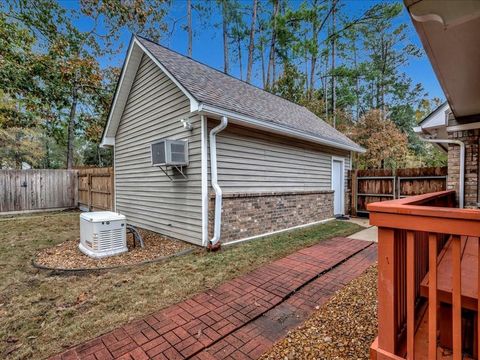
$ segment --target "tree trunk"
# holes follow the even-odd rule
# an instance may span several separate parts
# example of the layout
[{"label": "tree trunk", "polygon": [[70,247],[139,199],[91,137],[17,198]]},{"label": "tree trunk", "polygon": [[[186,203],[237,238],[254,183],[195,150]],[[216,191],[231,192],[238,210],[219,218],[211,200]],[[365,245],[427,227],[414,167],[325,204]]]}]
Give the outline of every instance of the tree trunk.
[{"label": "tree trunk", "polygon": [[356,41],[356,37],[354,34],[353,43],[353,54],[354,58],[355,78],[355,88],[356,108],[356,116],[355,120],[357,121],[359,120],[360,98],[359,82],[358,65],[357,52]]},{"label": "tree trunk", "polygon": [[193,38],[192,19],[192,13],[191,15],[192,7],[191,0],[187,0],[187,22],[188,42],[188,56],[192,58],[192,48]]},{"label": "tree trunk", "polygon": [[229,48],[228,39],[228,30],[227,7],[226,0],[222,0],[222,19],[223,35],[224,57],[224,73],[229,74]]},{"label": "tree trunk", "polygon": [[[335,8],[336,2],[333,2],[331,7],[321,22],[319,23],[318,15],[320,12],[320,10],[316,11],[316,15],[312,21],[312,39],[315,40],[315,43],[318,47],[318,37],[325,24],[326,24],[329,17],[332,13]],[[317,48],[315,52],[312,52],[310,71],[310,79],[308,83],[309,96],[313,95],[313,91],[315,86],[316,66],[319,59],[319,49]],[[314,0],[312,4],[314,9],[318,9],[318,0]],[[327,66],[327,73],[328,71],[328,64]],[[322,66],[320,63],[320,68]],[[326,62],[328,63],[328,59]],[[308,81],[308,74],[307,79]]]},{"label": "tree trunk", "polygon": [[72,102],[70,110],[68,126],[67,152],[67,169],[72,169],[73,167],[74,134],[75,126],[75,121],[76,111],[78,99],[78,91],[75,84],[72,91]]},{"label": "tree trunk", "polygon": [[326,50],[327,52],[325,56],[325,67],[324,86],[324,95],[325,115],[325,121],[328,122],[328,106],[329,102],[328,95],[328,83],[329,75],[328,77],[329,67],[329,60],[328,47]]},{"label": "tree trunk", "polygon": [[335,16],[337,0],[333,0],[332,21],[332,38],[331,42],[332,46],[332,55],[331,53],[332,59],[331,69],[332,83],[332,111],[333,127],[336,128],[336,81],[334,73],[335,71],[335,38],[336,40],[335,31]]},{"label": "tree trunk", "polygon": [[[309,51],[305,50],[304,55],[304,63],[305,67],[304,71],[305,79],[305,90],[307,99],[311,99],[311,97],[309,91],[308,64],[308,52]],[[307,38],[306,34],[304,34],[304,42],[306,42]]]},{"label": "tree trunk", "polygon": [[46,169],[50,169],[51,165],[51,159],[50,161],[51,155],[49,140],[49,138],[47,135],[45,138],[45,167]]},{"label": "tree trunk", "polygon": [[271,86],[272,84],[272,87],[276,80],[276,61],[275,50],[274,53],[272,65],[272,71]]},{"label": "tree trunk", "polygon": [[264,42],[262,39],[260,42],[261,67],[262,75],[262,81],[263,87],[265,90],[266,86],[266,80],[265,67],[264,48]]},{"label": "tree trunk", "polygon": [[387,66],[388,56],[388,47],[384,40],[383,35],[382,38],[382,59],[383,65],[381,73],[381,85],[380,89],[381,93],[380,97],[381,99],[381,104],[382,112],[384,120],[387,118],[386,114],[385,93],[385,75]]},{"label": "tree trunk", "polygon": [[252,14],[249,43],[247,71],[246,80],[249,83],[251,83],[252,69],[253,65],[254,45],[256,26],[257,9],[258,5],[258,0],[253,0]]},{"label": "tree trunk", "polygon": [[381,110],[380,101],[380,81],[378,76],[376,79],[375,89],[376,105],[376,109]]},{"label": "tree trunk", "polygon": [[[315,85],[315,80],[316,66],[317,60],[318,50],[314,51],[313,50],[311,56],[310,69],[310,77],[307,88],[308,92],[307,93],[308,98],[311,99],[313,94],[313,90]],[[317,14],[314,19],[312,21],[312,38],[315,42],[315,44],[318,44],[319,26],[318,22],[317,21]],[[316,2],[314,2],[315,7],[316,6]]]},{"label": "tree trunk", "polygon": [[268,87],[272,85],[275,75],[275,57],[276,35],[276,22],[279,9],[279,0],[274,0],[274,6],[272,20],[272,32],[270,46],[269,61],[267,71],[267,78],[266,82]]},{"label": "tree trunk", "polygon": [[243,80],[243,71],[242,56],[241,41],[240,36],[237,40],[237,47],[238,57],[239,67],[240,79]]},{"label": "tree trunk", "polygon": [[315,77],[316,67],[317,58],[316,54],[312,54],[310,69],[310,81],[308,87],[308,98],[310,99],[312,98],[315,81]]}]

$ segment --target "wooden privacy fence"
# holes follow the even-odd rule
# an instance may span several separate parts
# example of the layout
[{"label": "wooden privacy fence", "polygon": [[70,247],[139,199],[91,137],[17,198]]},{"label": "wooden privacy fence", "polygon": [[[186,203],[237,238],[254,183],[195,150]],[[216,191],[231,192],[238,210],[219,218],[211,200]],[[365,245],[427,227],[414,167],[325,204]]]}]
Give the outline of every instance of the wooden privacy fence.
[{"label": "wooden privacy fence", "polygon": [[88,168],[84,169],[78,169],[78,207],[82,210],[86,211],[107,210],[113,210],[114,184],[114,177],[113,168]]},{"label": "wooden privacy fence", "polygon": [[397,199],[417,195],[446,190],[446,182],[448,171],[447,167],[427,167],[423,168],[409,168],[393,170],[380,169],[358,170],[351,170],[349,174],[349,184],[351,195],[351,214],[354,215],[368,213],[367,204],[375,202]]},{"label": "wooden privacy fence", "polygon": [[112,168],[84,168],[86,169],[64,170],[47,169],[33,170],[0,170],[0,213],[9,213],[74,208],[79,207],[83,211],[104,210],[113,210],[113,181],[114,177]]},{"label": "wooden privacy fence", "polygon": [[39,210],[56,209],[73,208],[77,207],[77,170],[54,170],[50,169],[42,170],[35,170],[0,170],[0,213],[25,212]]}]

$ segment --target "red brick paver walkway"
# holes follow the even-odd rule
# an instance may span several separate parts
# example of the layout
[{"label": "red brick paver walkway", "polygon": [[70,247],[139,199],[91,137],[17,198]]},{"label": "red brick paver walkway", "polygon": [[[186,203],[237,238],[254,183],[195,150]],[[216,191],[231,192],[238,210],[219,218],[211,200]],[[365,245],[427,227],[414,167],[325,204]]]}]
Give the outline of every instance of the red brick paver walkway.
[{"label": "red brick paver walkway", "polygon": [[334,238],[320,243],[263,266],[247,274],[227,282],[216,288],[197,295],[190,299],[133,322],[53,357],[56,360],[78,359],[87,360],[120,359],[136,360],[141,359],[256,359],[276,341],[282,338],[288,330],[304,321],[316,306],[322,305],[332,294],[361,273],[376,260],[376,244],[347,238]]}]

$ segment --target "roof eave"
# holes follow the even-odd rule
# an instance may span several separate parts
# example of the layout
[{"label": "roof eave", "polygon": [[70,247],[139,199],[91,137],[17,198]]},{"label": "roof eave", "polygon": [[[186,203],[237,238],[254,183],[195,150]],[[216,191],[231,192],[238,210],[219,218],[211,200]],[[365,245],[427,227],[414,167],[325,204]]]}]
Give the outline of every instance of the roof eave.
[{"label": "roof eave", "polygon": [[476,1],[465,1],[461,2],[449,1],[404,0],[413,23],[438,80],[444,92],[453,113],[457,119],[462,118],[469,122],[468,117],[480,115],[480,87],[476,80],[479,74],[478,62],[480,58],[477,48],[480,36],[477,30],[480,23],[480,3]]},{"label": "roof eave", "polygon": [[134,41],[144,52],[167,76],[184,94],[190,101],[190,110],[193,112],[198,110],[199,102],[183,85],[156,57],[150,50],[143,45],[141,41],[138,40],[137,36],[134,36]]},{"label": "roof eave", "polygon": [[[187,97],[190,101],[190,109],[192,112],[198,110],[198,102],[158,60],[138,39],[134,34],[131,40],[118,82],[110,109],[106,125],[103,132],[100,146],[105,147],[114,146],[115,142],[115,136],[125,104],[137,70],[140,63],[139,59],[132,60],[133,55],[144,54],[148,56],[181,90]],[[126,78],[131,77],[130,81],[126,85]],[[128,65],[134,62],[133,66]]]},{"label": "roof eave", "polygon": [[106,141],[107,133],[111,126],[113,116],[113,112],[119,96],[121,86],[124,80],[127,65],[133,50],[134,37],[132,36],[128,47],[127,54],[122,65],[120,76],[118,81],[117,81],[114,93],[107,118],[106,126],[104,126],[101,138],[100,147],[104,148],[108,146],[112,146],[115,144],[111,144],[111,141]]},{"label": "roof eave", "polygon": [[352,146],[316,136],[294,129],[250,117],[239,113],[224,109],[204,103],[199,103],[198,112],[206,115],[221,116],[225,116],[234,122],[274,133],[308,141],[339,149],[361,153],[366,153],[365,149],[359,146]]}]

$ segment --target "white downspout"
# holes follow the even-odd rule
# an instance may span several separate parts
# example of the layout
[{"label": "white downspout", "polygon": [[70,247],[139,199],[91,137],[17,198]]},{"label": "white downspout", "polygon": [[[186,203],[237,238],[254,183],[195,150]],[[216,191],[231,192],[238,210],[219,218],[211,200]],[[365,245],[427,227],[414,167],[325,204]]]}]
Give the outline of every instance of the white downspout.
[{"label": "white downspout", "polygon": [[441,139],[432,139],[421,137],[419,138],[426,142],[434,143],[455,144],[460,146],[460,161],[459,178],[460,176],[459,183],[459,208],[464,208],[464,199],[465,177],[465,143],[459,140]]},{"label": "white downspout", "polygon": [[213,247],[220,241],[221,223],[222,199],[222,191],[218,183],[217,163],[216,142],[216,135],[227,127],[228,123],[227,117],[223,116],[221,119],[221,123],[210,131],[209,139],[210,145],[210,164],[211,180],[211,184],[215,192],[214,226],[214,231],[213,238],[209,240],[209,247]]}]

